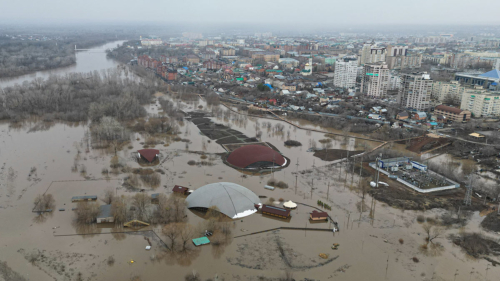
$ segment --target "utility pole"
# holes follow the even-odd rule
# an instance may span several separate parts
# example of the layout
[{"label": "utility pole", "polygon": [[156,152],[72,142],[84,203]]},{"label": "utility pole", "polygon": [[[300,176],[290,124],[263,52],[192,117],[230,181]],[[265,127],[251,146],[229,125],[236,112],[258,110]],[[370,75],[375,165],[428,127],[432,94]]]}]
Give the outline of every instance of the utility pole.
[{"label": "utility pole", "polygon": [[347,184],[346,185],[347,181],[347,172],[349,160],[349,150],[347,150],[347,154],[345,171],[344,189],[345,189]]},{"label": "utility pole", "polygon": [[379,185],[379,181],[380,165],[380,161],[382,156],[382,152],[381,154],[380,152],[379,157],[376,158],[377,175],[376,187],[377,189]]},{"label": "utility pole", "polygon": [[327,195],[327,200],[329,200],[329,194],[330,182],[328,182]]},{"label": "utility pole", "polygon": [[296,169],[296,176],[295,191],[295,195],[297,191],[297,184],[298,174],[299,158],[297,158]]},{"label": "utility pole", "polygon": [[311,190],[311,198],[312,200],[312,195],[314,182],[314,178],[312,179]]},{"label": "utility pole", "polygon": [[353,156],[352,174],[351,177],[351,187],[353,184],[354,171],[355,163],[355,159]]},{"label": "utility pole", "polygon": [[342,157],[339,162],[340,167],[339,176],[339,182],[341,180],[342,166]]}]

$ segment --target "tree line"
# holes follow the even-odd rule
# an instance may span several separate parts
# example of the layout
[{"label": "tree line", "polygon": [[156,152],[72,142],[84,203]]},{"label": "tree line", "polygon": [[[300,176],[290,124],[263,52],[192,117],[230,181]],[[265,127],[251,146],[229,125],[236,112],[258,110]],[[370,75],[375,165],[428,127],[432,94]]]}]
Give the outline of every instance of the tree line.
[{"label": "tree line", "polygon": [[165,91],[163,83],[146,79],[131,79],[123,76],[123,71],[114,69],[106,71],[86,73],[74,73],[63,76],[52,76],[45,80],[36,78],[31,83],[26,82],[20,85],[3,89],[3,97],[0,104],[0,118],[15,121],[20,121],[34,115],[51,119],[70,121],[98,121],[104,116],[114,117],[118,120],[129,120],[146,116],[146,111],[142,105],[147,104],[151,99],[153,94],[158,91]]}]

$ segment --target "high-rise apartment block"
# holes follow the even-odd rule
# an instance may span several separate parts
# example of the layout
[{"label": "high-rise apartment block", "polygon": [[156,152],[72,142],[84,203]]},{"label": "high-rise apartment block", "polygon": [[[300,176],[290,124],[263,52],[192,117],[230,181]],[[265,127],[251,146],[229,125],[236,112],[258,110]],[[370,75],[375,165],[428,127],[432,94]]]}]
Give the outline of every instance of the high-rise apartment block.
[{"label": "high-rise apartment block", "polygon": [[380,62],[376,63],[364,64],[364,70],[361,83],[361,89],[362,93],[368,96],[372,97],[381,98],[386,96],[388,88],[389,90],[390,70],[385,62]]},{"label": "high-rise apartment block", "polygon": [[432,81],[429,74],[425,73],[409,73],[401,75],[401,86],[399,90],[398,97],[398,103],[403,107],[416,110],[423,111],[429,109],[430,105],[430,100],[432,89]]},{"label": "high-rise apartment block", "polygon": [[353,57],[346,56],[336,61],[335,65],[334,82],[334,86],[338,87],[347,88],[354,88],[356,84],[357,68],[357,59]]}]

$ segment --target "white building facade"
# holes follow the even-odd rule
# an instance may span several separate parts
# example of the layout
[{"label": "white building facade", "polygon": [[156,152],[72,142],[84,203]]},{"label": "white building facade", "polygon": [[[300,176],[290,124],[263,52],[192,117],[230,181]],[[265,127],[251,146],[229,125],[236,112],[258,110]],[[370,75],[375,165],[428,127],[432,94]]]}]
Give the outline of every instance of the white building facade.
[{"label": "white building facade", "polygon": [[354,88],[356,85],[356,78],[358,66],[356,58],[352,57],[344,57],[336,61],[335,65],[334,82],[334,86],[338,87],[347,88]]}]

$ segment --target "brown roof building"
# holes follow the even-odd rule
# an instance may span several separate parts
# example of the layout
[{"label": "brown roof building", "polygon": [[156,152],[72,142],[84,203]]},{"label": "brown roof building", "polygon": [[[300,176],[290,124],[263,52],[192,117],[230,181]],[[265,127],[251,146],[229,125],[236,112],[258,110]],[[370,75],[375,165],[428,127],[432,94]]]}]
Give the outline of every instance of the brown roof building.
[{"label": "brown roof building", "polygon": [[251,168],[268,167],[273,165],[276,166],[281,166],[285,165],[287,161],[285,159],[281,154],[267,146],[257,145],[246,145],[241,147],[240,147],[231,152],[227,158],[227,162],[232,165],[242,169],[247,168]]},{"label": "brown roof building", "polygon": [[314,210],[310,213],[310,219],[315,221],[322,220],[328,220],[328,214],[325,212],[321,212]]},{"label": "brown roof building", "polygon": [[439,105],[435,107],[435,109],[434,113],[438,115],[442,115],[446,117],[447,120],[456,121],[458,122],[470,120],[471,116],[471,112],[467,110],[464,110],[457,108],[444,105]]},{"label": "brown roof building", "polygon": [[173,189],[174,194],[175,193],[184,194],[182,195],[187,195],[189,191],[189,188],[188,187],[178,186],[180,185],[175,185]]},{"label": "brown roof building", "polygon": [[290,210],[285,209],[273,206],[267,205],[263,205],[261,211],[262,209],[262,214],[268,215],[281,218],[285,218],[286,219],[290,217]]}]

